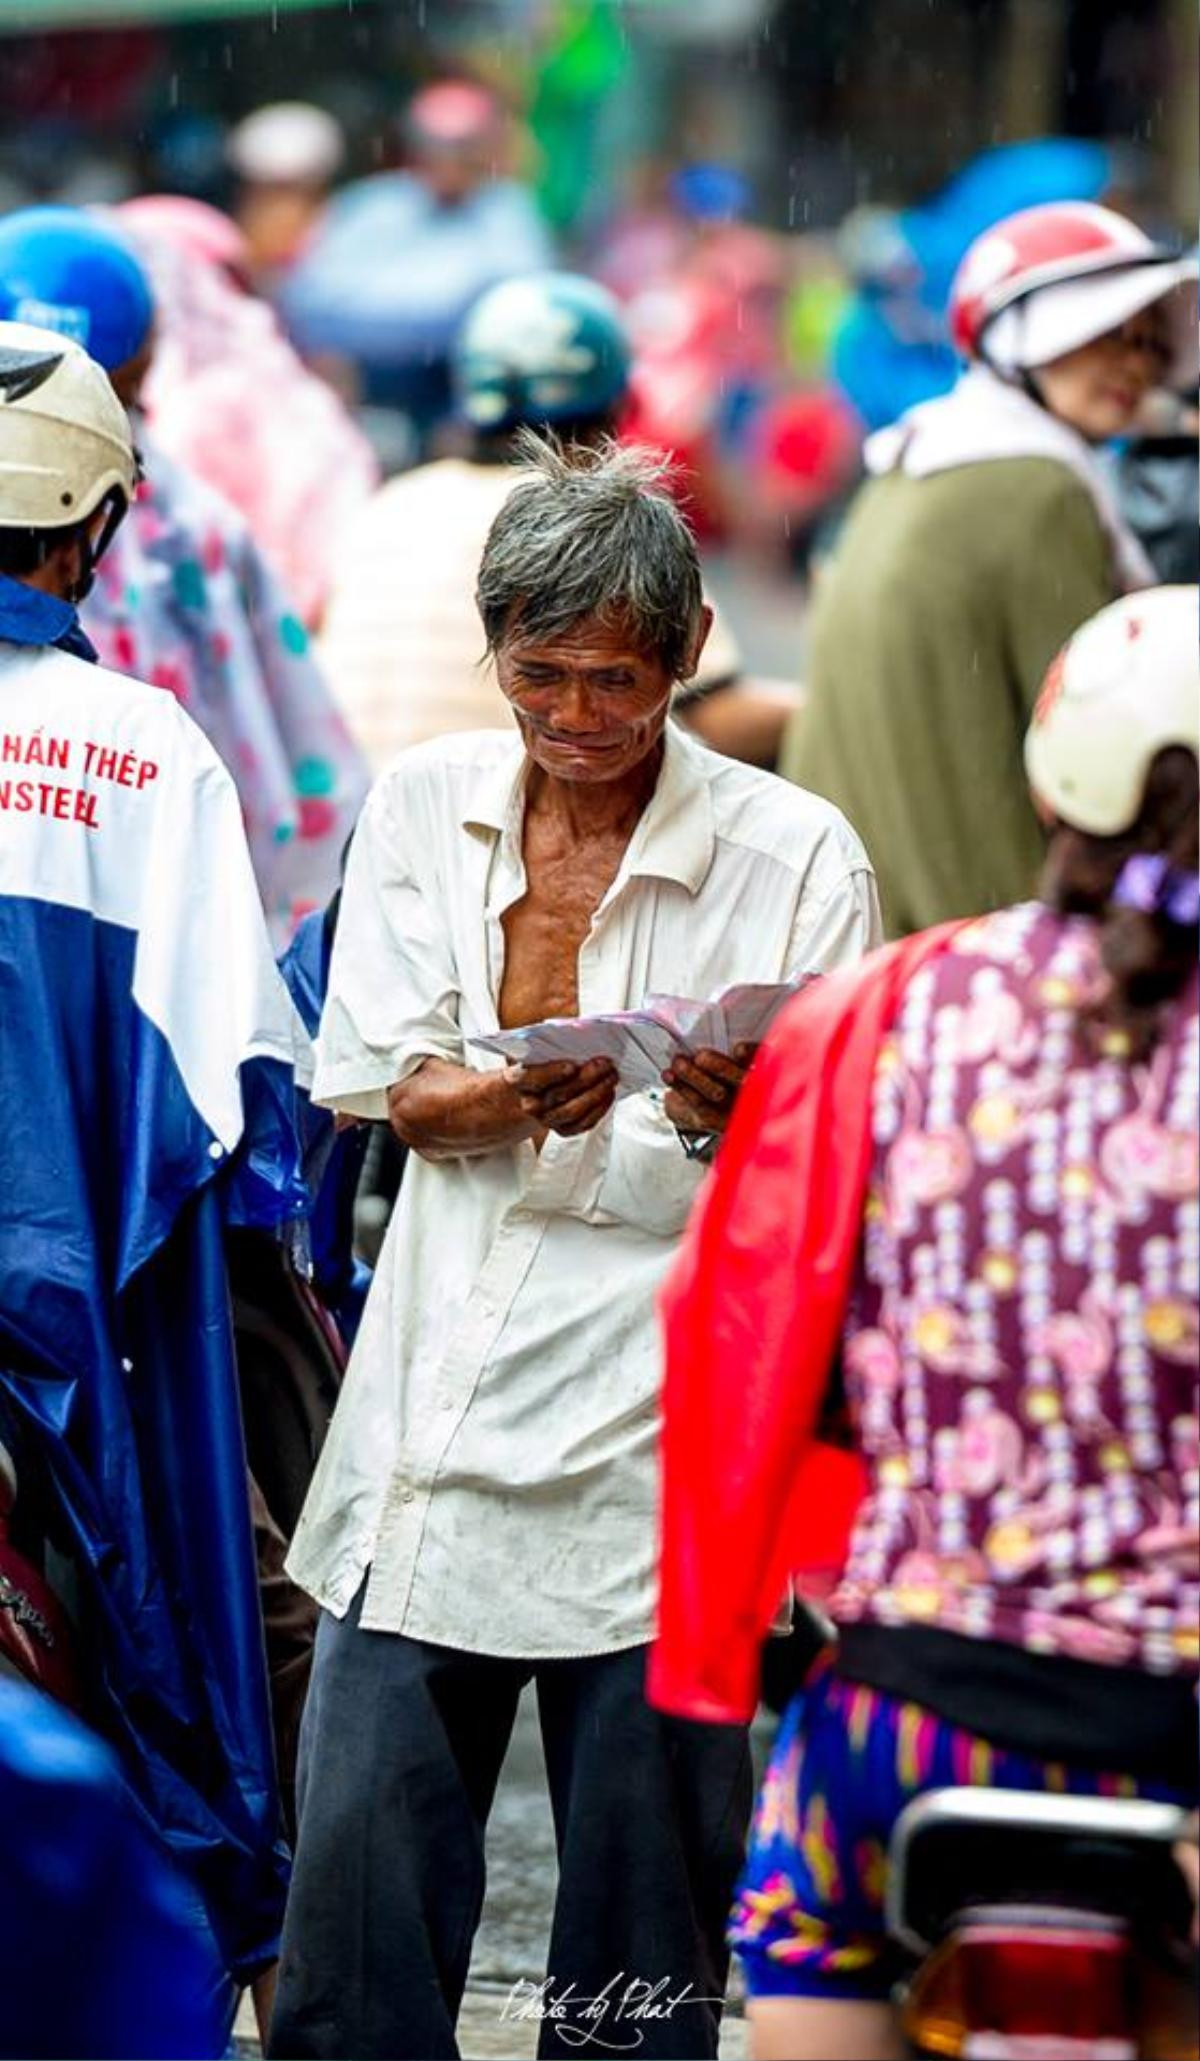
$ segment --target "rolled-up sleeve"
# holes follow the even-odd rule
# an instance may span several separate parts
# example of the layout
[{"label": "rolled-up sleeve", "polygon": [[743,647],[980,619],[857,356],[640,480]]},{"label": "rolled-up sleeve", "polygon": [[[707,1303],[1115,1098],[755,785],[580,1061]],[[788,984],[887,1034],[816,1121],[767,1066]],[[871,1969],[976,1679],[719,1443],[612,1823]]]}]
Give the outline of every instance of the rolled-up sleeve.
[{"label": "rolled-up sleeve", "polygon": [[458,981],[445,916],[433,905],[421,883],[385,781],[372,792],[355,833],[342,896],[327,997],[318,1034],[313,1099],[321,1105],[363,1118],[387,1119],[387,1091],[432,1057],[463,1063]]}]

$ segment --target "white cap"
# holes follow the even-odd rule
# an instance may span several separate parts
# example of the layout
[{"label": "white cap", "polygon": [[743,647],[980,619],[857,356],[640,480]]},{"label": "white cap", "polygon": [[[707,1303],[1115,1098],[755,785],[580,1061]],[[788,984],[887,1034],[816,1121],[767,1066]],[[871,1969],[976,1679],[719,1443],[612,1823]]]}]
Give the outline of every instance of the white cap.
[{"label": "white cap", "polygon": [[306,102],[271,103],[256,110],[231,131],[226,154],[233,169],[246,180],[264,183],[325,183],[336,175],[345,160],[345,145],[341,127],[335,118],[325,110]]},{"label": "white cap", "polygon": [[1090,276],[1086,274],[1035,288],[991,318],[985,329],[984,356],[999,372],[1006,373],[1043,366],[1114,331],[1143,310],[1161,301],[1167,303],[1172,361],[1164,383],[1179,390],[1195,385],[1200,372],[1196,300],[1198,268],[1195,255],[1168,260],[1154,257]]},{"label": "white cap", "polygon": [[77,344],[58,333],[23,323],[0,322],[0,528],[54,529],[68,527],[89,516],[116,490],[128,504],[136,488],[137,466],[128,418],[101,367]]},{"label": "white cap", "polygon": [[1025,765],[1033,792],[1059,820],[1092,835],[1111,836],[1128,829],[1139,813],[1151,762],[1163,748],[1182,745],[1200,757],[1200,589],[1180,585],[1148,589],[1122,598],[1083,624],[1050,666],[1025,744]]}]

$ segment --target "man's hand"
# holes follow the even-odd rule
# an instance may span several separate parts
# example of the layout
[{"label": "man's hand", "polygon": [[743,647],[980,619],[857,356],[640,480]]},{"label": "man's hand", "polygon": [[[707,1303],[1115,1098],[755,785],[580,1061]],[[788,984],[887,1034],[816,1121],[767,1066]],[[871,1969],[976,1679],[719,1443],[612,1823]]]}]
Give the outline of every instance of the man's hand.
[{"label": "man's hand", "polygon": [[670,1122],[681,1131],[722,1133],[731,1118],[739,1091],[757,1052],[757,1046],[740,1043],[729,1056],[707,1049],[691,1056],[676,1058],[662,1077],[669,1091],[664,1099],[664,1110]]},{"label": "man's hand", "polygon": [[594,1059],[578,1065],[563,1061],[507,1069],[526,1117],[541,1128],[566,1137],[579,1136],[595,1127],[608,1113],[616,1099],[617,1070],[608,1059]]}]

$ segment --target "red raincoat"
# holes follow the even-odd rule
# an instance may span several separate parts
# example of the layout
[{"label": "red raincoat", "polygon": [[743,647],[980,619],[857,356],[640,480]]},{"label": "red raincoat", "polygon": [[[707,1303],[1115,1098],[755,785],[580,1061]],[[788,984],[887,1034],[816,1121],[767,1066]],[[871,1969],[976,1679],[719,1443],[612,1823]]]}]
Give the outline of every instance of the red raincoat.
[{"label": "red raincoat", "polygon": [[647,1683],[651,1702],[679,1715],[716,1722],[746,1721],[758,1703],[759,1650],[790,1576],[826,1578],[840,1573],[866,1477],[859,1455],[821,1442],[815,1432],[843,1322],[858,1247],[872,1151],[871,1088],[879,1049],[912,975],[966,926],[955,921],[885,948],[860,967],[822,979],[789,1005],[758,1057],[661,1299],[666,1328],[660,1617]]}]

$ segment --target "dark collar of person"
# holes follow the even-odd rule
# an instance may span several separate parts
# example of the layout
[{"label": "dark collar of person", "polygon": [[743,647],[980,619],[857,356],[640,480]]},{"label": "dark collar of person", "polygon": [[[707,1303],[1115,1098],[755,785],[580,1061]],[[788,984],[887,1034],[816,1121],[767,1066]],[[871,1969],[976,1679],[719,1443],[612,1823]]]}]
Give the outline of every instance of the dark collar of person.
[{"label": "dark collar of person", "polygon": [[97,662],[98,654],[80,625],[77,610],[72,603],[0,573],[0,639],[14,644],[35,647],[53,646],[93,663]]}]

